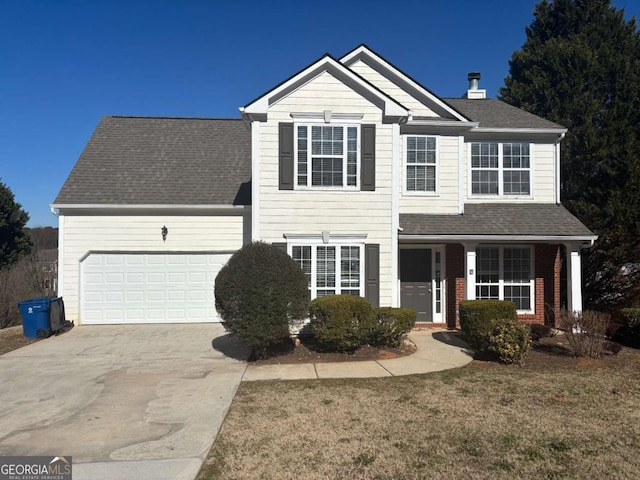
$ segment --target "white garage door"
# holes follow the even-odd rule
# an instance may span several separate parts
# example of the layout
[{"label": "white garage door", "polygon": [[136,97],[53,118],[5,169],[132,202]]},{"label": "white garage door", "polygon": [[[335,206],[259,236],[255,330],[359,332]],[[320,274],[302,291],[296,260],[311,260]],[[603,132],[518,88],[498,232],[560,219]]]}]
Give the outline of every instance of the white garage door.
[{"label": "white garage door", "polygon": [[217,322],[221,321],[215,309],[214,282],[219,271],[230,258],[232,254],[164,254],[96,253],[88,256],[81,264],[81,324],[163,323]]}]

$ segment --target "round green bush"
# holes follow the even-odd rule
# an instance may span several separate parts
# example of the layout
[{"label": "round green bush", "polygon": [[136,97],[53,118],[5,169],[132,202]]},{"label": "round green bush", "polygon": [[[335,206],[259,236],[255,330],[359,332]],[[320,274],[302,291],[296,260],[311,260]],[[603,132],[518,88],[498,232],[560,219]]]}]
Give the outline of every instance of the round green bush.
[{"label": "round green bush", "polygon": [[342,352],[353,352],[368,342],[374,325],[375,318],[373,306],[365,298],[349,295],[332,295],[317,298],[310,303],[310,329],[318,346],[324,350]]},{"label": "round green bush", "polygon": [[214,288],[216,307],[225,329],[238,337],[252,348],[254,357],[262,358],[268,355],[269,348],[279,344],[289,338],[289,322],[305,318],[308,312],[309,296],[307,279],[299,265],[285,252],[269,244],[262,242],[256,242],[244,246],[232,256],[228,263],[223,267],[216,278]]}]

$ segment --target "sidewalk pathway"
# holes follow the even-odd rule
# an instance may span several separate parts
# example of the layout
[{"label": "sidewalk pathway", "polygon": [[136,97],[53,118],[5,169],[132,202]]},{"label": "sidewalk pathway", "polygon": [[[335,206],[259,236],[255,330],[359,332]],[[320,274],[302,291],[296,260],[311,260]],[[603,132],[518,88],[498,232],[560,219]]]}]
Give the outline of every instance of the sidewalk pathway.
[{"label": "sidewalk pathway", "polygon": [[413,354],[395,359],[368,361],[322,363],[247,366],[242,381],[314,379],[321,378],[359,378],[382,377],[426,373],[460,367],[465,365],[472,360],[473,353],[466,344],[455,335],[445,330],[413,331],[408,335],[409,339],[415,343],[417,350]]}]

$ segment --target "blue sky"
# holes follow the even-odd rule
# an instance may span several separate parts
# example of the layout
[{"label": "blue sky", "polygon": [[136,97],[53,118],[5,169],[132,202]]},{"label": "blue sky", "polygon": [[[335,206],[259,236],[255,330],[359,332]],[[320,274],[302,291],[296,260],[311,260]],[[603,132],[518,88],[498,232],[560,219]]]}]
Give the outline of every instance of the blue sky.
[{"label": "blue sky", "polygon": [[[49,208],[102,115],[139,115],[215,117],[239,117],[239,108],[328,52],[338,58],[363,42],[441,97],[459,97],[467,88],[467,72],[481,71],[480,85],[493,98],[503,84],[512,52],[520,48],[525,40],[525,27],[531,22],[535,1],[524,0],[336,1],[221,1],[109,0],[61,1],[0,0],[0,177],[31,217],[29,226],[58,225]],[[640,13],[640,0],[619,0],[615,4],[626,9],[627,16]]]}]

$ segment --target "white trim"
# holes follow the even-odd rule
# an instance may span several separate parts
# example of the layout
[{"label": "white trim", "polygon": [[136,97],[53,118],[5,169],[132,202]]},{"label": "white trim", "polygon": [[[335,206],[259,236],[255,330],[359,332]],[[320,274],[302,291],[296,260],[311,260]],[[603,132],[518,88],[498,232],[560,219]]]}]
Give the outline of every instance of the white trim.
[{"label": "white trim", "polygon": [[[362,242],[355,242],[333,243],[328,244],[315,241],[311,242],[287,242],[287,252],[293,259],[293,247],[311,247],[311,272],[309,290],[311,299],[317,298],[317,290],[333,290],[336,294],[340,294],[344,290],[355,290],[355,288],[346,287],[342,287],[342,282],[341,247],[357,247],[359,252],[358,256],[359,266],[359,296],[365,298],[365,286],[366,282],[365,273],[365,244]],[[333,247],[335,253],[334,288],[323,288],[317,286],[317,263],[318,265],[317,250],[320,247]]]},{"label": "white trim", "polygon": [[335,76],[336,75],[346,77],[354,84],[365,91],[370,95],[384,102],[384,109],[383,114],[386,116],[393,116],[406,117],[408,114],[408,110],[396,101],[376,88],[344,65],[328,56],[324,57],[287,80],[264,94],[250,104],[240,109],[243,115],[249,116],[254,115],[266,115],[271,104],[278,101],[296,88],[298,84],[305,83],[324,72],[328,72]]},{"label": "white trim", "polygon": [[475,300],[476,280],[476,244],[463,244],[465,257],[464,266],[465,264],[465,300]]},{"label": "white trim", "polygon": [[[506,286],[529,286],[530,290],[530,308],[526,310],[517,310],[517,314],[522,315],[531,315],[536,314],[535,307],[536,288],[535,257],[535,245],[525,244],[516,245],[508,244],[484,244],[477,245],[474,254],[477,254],[478,249],[485,249],[498,248],[498,254],[499,269],[498,280],[498,292],[499,300],[504,300],[504,290]],[[528,283],[506,283],[504,279],[504,248],[527,248],[530,253],[530,279]],[[474,274],[473,294],[472,300],[477,298],[475,293],[477,285],[497,285],[493,283],[489,284],[478,284],[476,280],[477,276],[477,265],[475,275]]]},{"label": "white trim", "polygon": [[398,182],[402,181],[400,153],[400,125],[395,122],[392,126],[392,172],[391,227],[391,276],[392,280],[391,289],[391,307],[400,307],[399,286],[399,250],[398,246],[399,214],[399,204],[400,190]]},{"label": "white trim", "polygon": [[[361,125],[357,124],[341,123],[337,124],[331,123],[327,124],[323,122],[310,123],[294,123],[294,190],[305,190],[316,191],[320,190],[341,191],[360,191],[361,187],[360,182],[362,149],[361,144]],[[325,127],[330,128],[342,128],[343,132],[343,152],[341,156],[335,155],[327,155],[321,154],[313,155],[312,151],[313,147],[312,129],[315,127]],[[312,185],[313,170],[312,166],[314,157],[336,159],[341,158],[342,162],[343,185]],[[298,143],[298,130],[300,126],[306,128],[307,140],[306,150],[307,158],[307,181],[306,185],[298,185],[299,152]],[[356,140],[356,185],[347,185],[348,179],[348,128],[355,128],[357,137]]]},{"label": "white trim", "polygon": [[458,139],[458,207],[458,214],[464,214],[465,188],[464,190],[465,174],[466,171],[464,167],[465,161],[465,142],[463,136],[459,136]]},{"label": "white trim", "polygon": [[[467,194],[469,199],[489,199],[518,200],[525,199],[530,200],[534,199],[534,153],[533,151],[534,143],[526,141],[516,140],[490,140],[475,140],[468,142],[469,147],[467,153],[468,164],[467,173],[468,182],[467,183]],[[503,148],[505,144],[524,144],[529,145],[529,169],[520,168],[518,169],[510,168],[505,170],[525,171],[529,171],[529,194],[520,194],[514,195],[504,194],[504,175],[505,169],[503,165]],[[475,144],[498,144],[498,167],[494,168],[472,167],[472,145]],[[473,186],[472,173],[475,170],[485,170],[498,171],[498,194],[473,194],[472,190]]]},{"label": "white trim", "polygon": [[564,245],[566,249],[567,273],[567,300],[568,304],[567,307],[570,312],[578,312],[582,311],[582,280],[581,257],[580,255],[581,245],[574,243],[568,243]]},{"label": "white trim", "polygon": [[598,238],[596,235],[590,236],[572,236],[550,235],[478,235],[474,234],[466,235],[455,234],[439,235],[421,235],[399,234],[399,240],[430,241],[449,241],[453,240],[464,241],[475,241],[482,242],[486,241],[519,242],[561,242],[574,241],[586,243],[590,246]]},{"label": "white trim", "polygon": [[562,133],[554,143],[554,174],[555,196],[555,201],[557,205],[561,203],[561,182],[560,176],[561,156],[561,152],[560,143],[565,136],[565,133]]},{"label": "white trim", "polygon": [[[446,323],[446,258],[446,245],[431,245],[430,247],[432,251],[432,323]],[[436,313],[436,302],[437,286],[436,263],[436,256],[438,252],[440,256],[440,313]]]},{"label": "white trim", "polygon": [[[384,75],[384,76],[424,105],[428,107],[424,102],[406,89],[407,85],[418,93],[424,98],[434,103],[439,107],[452,115],[459,120],[464,121],[468,120],[457,111],[430,92],[393,66],[370,50],[366,46],[362,45],[340,58],[339,61],[348,66],[361,57],[366,57],[379,67],[387,71],[390,75]],[[364,62],[368,65],[373,68],[371,64]],[[404,86],[399,84],[404,82]],[[389,76],[394,77],[393,80]]]},{"label": "white trim", "polygon": [[498,128],[482,127],[478,127],[473,130],[474,133],[506,133],[529,134],[557,134],[557,135],[566,133],[568,130],[564,128]]},{"label": "white trim", "polygon": [[52,204],[50,208],[65,209],[98,209],[147,210],[238,210],[250,208],[252,206],[236,205],[229,205],[199,204],[195,205],[181,204]]},{"label": "white trim", "polygon": [[[289,115],[295,120],[310,123],[360,123],[364,116],[364,114],[354,113],[334,113],[329,110],[328,111],[318,112],[293,112]],[[327,112],[329,112],[329,118],[327,122]]]},{"label": "white trim", "polygon": [[62,298],[64,291],[64,272],[65,268],[64,261],[64,252],[65,244],[64,240],[65,236],[65,216],[59,213],[58,218],[58,258],[57,285],[58,283],[57,296]]},{"label": "white trim", "polygon": [[339,234],[328,232],[322,232],[317,234],[297,233],[284,233],[283,237],[290,241],[313,243],[322,243],[327,236],[330,244],[336,242],[339,243],[348,242],[355,243],[364,242],[368,236],[368,234]]},{"label": "white trim", "polygon": [[251,218],[251,237],[252,241],[258,241],[260,238],[260,155],[260,122],[256,121],[252,121],[251,124],[251,142],[252,168],[251,201],[252,205]]},{"label": "white trim", "polygon": [[406,126],[422,126],[441,127],[459,129],[463,129],[477,131],[479,123],[478,122],[462,121],[450,121],[434,119],[435,120],[419,119],[412,119],[405,123]]},{"label": "white trim", "polygon": [[[403,134],[403,148],[402,171],[402,192],[403,196],[435,197],[439,196],[440,163],[440,135],[418,134]],[[407,159],[408,137],[423,137],[426,139],[431,138],[435,138],[435,164],[426,163],[422,164],[413,163],[412,166],[416,165],[433,166],[435,167],[435,191],[427,191],[407,190],[407,170],[409,165]]]}]

